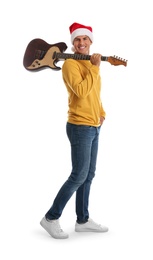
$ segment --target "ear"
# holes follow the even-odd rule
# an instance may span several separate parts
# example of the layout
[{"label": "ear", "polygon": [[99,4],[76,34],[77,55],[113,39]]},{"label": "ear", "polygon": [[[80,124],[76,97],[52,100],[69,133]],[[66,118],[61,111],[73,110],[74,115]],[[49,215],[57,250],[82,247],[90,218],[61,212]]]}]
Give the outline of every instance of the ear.
[{"label": "ear", "polygon": [[73,45],[71,48],[72,52],[75,52],[75,47]]}]

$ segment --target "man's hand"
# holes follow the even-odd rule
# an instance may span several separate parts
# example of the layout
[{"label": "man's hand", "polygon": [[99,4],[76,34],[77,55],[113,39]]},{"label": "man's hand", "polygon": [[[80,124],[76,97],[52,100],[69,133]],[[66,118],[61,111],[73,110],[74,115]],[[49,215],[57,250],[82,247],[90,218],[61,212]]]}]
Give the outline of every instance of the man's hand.
[{"label": "man's hand", "polygon": [[100,54],[92,54],[90,58],[90,62],[94,65],[98,66],[99,68],[101,61],[101,59],[102,55]]},{"label": "man's hand", "polygon": [[104,117],[100,117],[100,124],[102,125],[105,119]]}]

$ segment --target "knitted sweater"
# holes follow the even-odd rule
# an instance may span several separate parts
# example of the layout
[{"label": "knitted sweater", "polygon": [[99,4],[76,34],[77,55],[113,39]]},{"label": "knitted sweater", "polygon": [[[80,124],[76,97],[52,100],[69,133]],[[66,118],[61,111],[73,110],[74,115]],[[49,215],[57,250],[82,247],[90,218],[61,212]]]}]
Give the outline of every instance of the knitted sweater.
[{"label": "knitted sweater", "polygon": [[68,59],[64,61],[62,68],[62,76],[68,92],[68,107],[69,105],[68,114],[68,122],[73,124],[80,125],[87,125],[96,127],[100,125],[100,117],[105,117],[105,112],[103,108],[100,95],[101,89],[101,83],[100,70],[98,66],[92,65],[90,61],[81,60]]}]

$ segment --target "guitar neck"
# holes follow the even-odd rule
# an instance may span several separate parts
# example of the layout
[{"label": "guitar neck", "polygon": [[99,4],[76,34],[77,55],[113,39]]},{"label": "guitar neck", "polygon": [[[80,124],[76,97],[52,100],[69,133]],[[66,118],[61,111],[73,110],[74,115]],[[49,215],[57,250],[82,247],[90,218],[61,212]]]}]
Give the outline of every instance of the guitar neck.
[{"label": "guitar neck", "polygon": [[[91,55],[78,54],[76,53],[71,54],[67,53],[63,53],[57,52],[56,51],[53,53],[53,57],[52,57],[53,59],[64,60],[68,59],[83,60],[90,60],[91,56]],[[108,57],[106,56],[102,56],[101,59],[101,61],[107,61],[108,59]]]}]

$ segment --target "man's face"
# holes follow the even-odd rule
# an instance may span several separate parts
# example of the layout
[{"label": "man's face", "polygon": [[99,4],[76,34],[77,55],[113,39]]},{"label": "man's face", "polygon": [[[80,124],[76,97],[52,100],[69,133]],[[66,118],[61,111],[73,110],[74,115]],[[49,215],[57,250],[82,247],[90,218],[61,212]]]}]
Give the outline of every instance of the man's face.
[{"label": "man's face", "polygon": [[78,36],[74,39],[73,44],[75,49],[75,53],[85,54],[88,55],[90,50],[90,46],[92,43],[89,37],[85,35],[81,36]]}]

